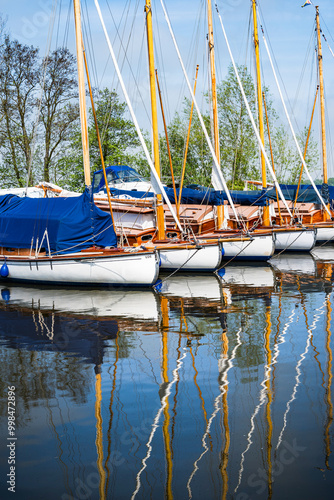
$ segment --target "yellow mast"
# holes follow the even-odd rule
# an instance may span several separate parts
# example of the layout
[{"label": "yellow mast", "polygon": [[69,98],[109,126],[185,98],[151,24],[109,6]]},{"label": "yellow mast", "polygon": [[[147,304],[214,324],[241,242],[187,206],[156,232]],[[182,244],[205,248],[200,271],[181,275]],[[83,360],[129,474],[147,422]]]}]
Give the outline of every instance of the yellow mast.
[{"label": "yellow mast", "polygon": [[[220,155],[219,134],[218,111],[217,95],[216,80],[215,63],[214,46],[213,27],[212,16],[212,7],[211,0],[207,0],[208,16],[208,34],[209,50],[210,60],[211,82],[211,95],[213,118],[214,141],[214,145],[215,153],[219,166],[220,164]],[[223,227],[224,217],[224,205],[217,205],[217,229],[221,229]]]},{"label": "yellow mast", "polygon": [[[154,163],[156,171],[160,179],[161,176],[160,168],[159,145],[158,126],[156,93],[155,78],[154,57],[153,38],[152,19],[151,0],[145,0],[146,23],[147,27],[147,42],[148,46],[149,68],[150,83],[151,99],[151,110],[152,116],[153,138]],[[164,216],[163,204],[162,199],[162,194],[157,194],[157,221],[158,239],[161,240],[165,239]]]},{"label": "yellow mast", "polygon": [[[251,0],[252,2],[254,32],[255,57],[256,59],[257,88],[258,105],[259,117],[259,127],[260,139],[264,147],[264,120],[263,116],[262,93],[261,85],[260,64],[259,42],[258,33],[257,23],[256,4],[256,0]],[[263,188],[267,188],[265,159],[263,154],[261,150],[261,161],[262,183]],[[270,221],[269,206],[263,206],[263,226],[270,226]]]},{"label": "yellow mast", "polygon": [[[318,53],[319,76],[320,98],[321,124],[322,142],[323,173],[323,181],[326,185],[328,183],[327,168],[327,159],[326,140],[325,117],[324,93],[323,76],[323,63],[321,41],[321,35],[319,17],[319,8],[320,7],[316,6],[316,21],[317,31]],[[323,215],[324,220],[328,220],[329,217],[326,211]],[[327,208],[330,208],[329,204],[327,204]]]},{"label": "yellow mast", "polygon": [[208,10],[208,31],[209,29],[208,37],[209,47],[211,76],[212,86],[211,93],[212,91],[212,106],[213,116],[214,138],[214,144],[215,152],[219,165],[220,163],[220,157],[219,138],[218,115],[217,97],[216,80],[215,66],[214,45],[213,30],[212,15],[212,11],[211,0],[207,0]]},{"label": "yellow mast", "polygon": [[81,129],[83,153],[83,158],[85,181],[86,186],[91,186],[91,180],[89,154],[88,132],[87,125],[86,96],[85,95],[84,70],[82,44],[81,18],[80,9],[80,0],[73,0],[75,21],[76,43],[77,61],[78,75],[79,97]]}]

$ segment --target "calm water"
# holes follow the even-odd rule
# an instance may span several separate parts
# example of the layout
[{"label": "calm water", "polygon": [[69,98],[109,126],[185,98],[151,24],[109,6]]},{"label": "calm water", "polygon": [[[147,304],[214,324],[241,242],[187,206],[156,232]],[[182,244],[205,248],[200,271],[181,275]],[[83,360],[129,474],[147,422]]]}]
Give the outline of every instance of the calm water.
[{"label": "calm water", "polygon": [[[228,266],[224,275],[176,275],[164,281],[160,293],[145,291],[46,289],[12,286],[1,288],[0,311],[1,449],[0,453],[1,499],[154,499],[333,499],[334,478],[332,381],[334,248],[318,251],[317,257],[293,255],[274,260],[271,266]],[[9,439],[7,424],[7,390],[13,386],[15,395],[16,441]],[[15,458],[15,494],[8,491],[9,457]]]}]

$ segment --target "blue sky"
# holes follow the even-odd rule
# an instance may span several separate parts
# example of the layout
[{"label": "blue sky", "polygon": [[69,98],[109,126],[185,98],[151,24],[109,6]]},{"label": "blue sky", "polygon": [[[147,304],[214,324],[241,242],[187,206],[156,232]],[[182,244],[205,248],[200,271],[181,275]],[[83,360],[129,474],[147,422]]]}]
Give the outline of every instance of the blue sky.
[{"label": "blue sky", "polygon": [[[309,124],[316,83],[312,38],[315,14],[314,6],[301,7],[303,0],[259,0],[259,7],[273,55],[283,84],[288,106],[293,112],[293,120],[297,132]],[[143,12],[145,0],[99,0],[104,19],[122,70],[140,125],[144,128],[149,129],[149,95],[147,75],[147,62]],[[172,24],[189,76],[193,80],[196,64],[200,65],[198,84],[198,94],[199,104],[204,104],[199,94],[207,88],[205,0],[165,0]],[[45,53],[52,15],[55,4],[54,0],[2,0],[0,10],[7,23],[7,28],[13,36],[22,42],[40,47],[41,53]],[[156,55],[156,63],[159,73],[165,101],[167,118],[172,117],[175,110],[181,110],[183,97],[188,94],[180,66],[177,60],[159,0],[152,0]],[[82,4],[86,32],[90,31],[92,44],[87,37],[86,46],[94,55],[94,64],[90,67],[94,86],[111,86],[121,93],[108,52],[93,0],[84,0]],[[218,5],[234,56],[238,63],[252,65],[251,49],[248,28],[250,9],[250,0],[218,0]],[[333,113],[334,105],[334,59],[323,39],[323,46],[327,115],[327,131],[329,163],[329,175],[334,176],[331,134],[334,123]],[[72,10],[69,6],[69,0],[58,0],[53,30],[51,47],[64,40],[71,51],[75,52]],[[218,81],[226,76],[226,71],[230,61],[217,17],[214,10],[215,43]],[[330,47],[334,52],[334,9],[333,0],[318,0],[322,28]],[[282,122],[286,124],[267,56],[261,44],[263,82],[269,87],[274,99],[274,105],[282,118]],[[123,44],[123,49],[119,44],[120,37]],[[126,60],[124,57],[124,47],[126,47]],[[317,137],[317,122],[314,130]],[[116,27],[121,35],[117,36]]]}]

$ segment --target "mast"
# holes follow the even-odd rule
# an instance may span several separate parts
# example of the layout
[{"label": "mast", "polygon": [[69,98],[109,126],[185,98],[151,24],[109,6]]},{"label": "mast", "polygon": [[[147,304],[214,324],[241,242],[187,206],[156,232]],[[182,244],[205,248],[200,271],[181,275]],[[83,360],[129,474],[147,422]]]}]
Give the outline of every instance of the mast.
[{"label": "mast", "polygon": [[[214,147],[215,153],[219,167],[220,167],[220,153],[219,134],[218,111],[217,93],[216,82],[215,60],[214,47],[213,27],[212,16],[212,7],[211,0],[207,0],[208,20],[208,32],[209,54],[210,60],[211,82],[211,99],[212,103],[213,123]],[[217,229],[223,228],[224,220],[224,205],[217,205]]]},{"label": "mast", "polygon": [[[158,125],[156,92],[155,81],[154,53],[153,42],[152,14],[151,5],[151,0],[145,0],[146,23],[147,29],[147,42],[148,46],[149,68],[151,99],[152,126],[153,128],[153,143],[154,161],[155,169],[159,178],[161,178],[160,166],[159,147]],[[165,239],[164,217],[164,213],[161,194],[157,194],[157,221],[158,239],[161,240]]]},{"label": "mast", "polygon": [[[316,6],[316,25],[317,33],[318,55],[319,78],[320,96],[321,125],[322,143],[322,148],[323,170],[323,183],[326,184],[328,183],[327,167],[327,159],[326,140],[325,117],[324,93],[323,74],[323,63],[321,41],[321,34],[319,18],[319,8],[320,7]],[[326,212],[323,213],[324,221],[328,219]],[[329,205],[327,202],[327,207],[329,210]]]},{"label": "mast", "polygon": [[216,80],[215,64],[214,45],[213,30],[212,13],[212,9],[211,0],[207,0],[208,16],[208,37],[209,49],[210,63],[211,77],[212,87],[211,89],[212,97],[213,126],[214,132],[214,142],[215,152],[219,165],[220,163],[220,157],[219,138],[218,115],[217,97]]},{"label": "mast", "polygon": [[[263,115],[262,92],[261,83],[260,64],[260,60],[259,43],[257,23],[256,4],[256,0],[251,0],[252,2],[253,19],[254,31],[254,43],[255,49],[256,69],[257,95],[258,101],[259,123],[259,128],[260,138],[264,148],[264,119]],[[261,152],[261,164],[262,182],[262,186],[265,190],[267,188],[265,159],[262,150]],[[263,226],[270,226],[269,206],[265,205],[263,208]]]},{"label": "mast", "polygon": [[81,17],[80,10],[80,0],[73,0],[74,10],[76,41],[77,62],[78,74],[79,98],[80,112],[81,130],[83,153],[83,158],[85,181],[86,186],[91,186],[90,162],[89,159],[89,150],[88,135],[87,122],[86,99],[85,94],[84,71],[82,43]]}]

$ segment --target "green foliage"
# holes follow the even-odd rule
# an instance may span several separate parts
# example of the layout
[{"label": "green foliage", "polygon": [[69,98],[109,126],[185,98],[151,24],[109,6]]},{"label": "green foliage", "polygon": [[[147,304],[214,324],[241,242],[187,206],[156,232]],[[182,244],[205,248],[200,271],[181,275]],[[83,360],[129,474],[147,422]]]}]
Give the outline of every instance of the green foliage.
[{"label": "green foliage", "polygon": [[[197,116],[193,114],[191,129],[185,172],[185,184],[205,184],[210,182],[211,174],[211,161],[207,144]],[[182,115],[176,113],[171,123],[168,127],[168,134],[173,165],[174,176],[177,183],[180,181],[186,146],[186,140],[188,131],[191,103],[186,99]],[[170,182],[171,176],[166,141],[164,137],[160,137],[160,142],[161,162],[163,179],[167,182]],[[208,118],[204,117],[206,123],[208,126]]]},{"label": "green foliage", "polygon": [[[75,61],[72,55],[64,48],[55,49],[46,60],[41,60],[37,48],[24,45],[4,34],[0,18],[0,180],[2,187],[25,186],[31,163],[29,185],[41,180],[50,181],[68,189],[81,191],[84,187],[81,134],[77,96]],[[243,189],[245,179],[260,179],[259,149],[234,72],[231,66],[226,77],[217,87],[221,167],[230,188]],[[102,145],[102,152],[105,164],[126,164],[135,168],[143,175],[150,177],[148,164],[140,145],[134,125],[127,117],[126,105],[113,90],[105,88],[95,92],[95,108]],[[276,171],[280,182],[296,183],[298,179],[301,163],[295,147],[282,124],[276,125],[277,117],[266,89],[266,97]],[[213,160],[197,115],[194,109],[187,154],[184,184],[210,185]],[[168,134],[175,181],[180,182],[185,153],[191,106],[191,101],[185,99],[183,109],[176,113],[168,126]],[[100,154],[92,109],[88,115],[88,127],[91,167],[92,172],[101,168]],[[254,82],[246,67],[240,66],[239,71],[253,116],[257,115]],[[159,138],[162,179],[167,183],[171,183],[171,172],[166,140],[163,133]],[[319,160],[316,143],[311,135],[306,158],[309,169],[314,170]],[[207,132],[211,136],[211,123],[209,109],[209,96],[205,95],[207,108],[202,114]],[[34,129],[36,113],[40,107],[40,118],[38,128]],[[306,139],[306,129],[299,138],[302,149]],[[150,151],[148,134],[143,133]],[[43,98],[39,103],[42,88]]]},{"label": "green foliage", "polygon": [[[113,164],[119,165],[121,164],[136,165],[136,156],[133,150],[139,146],[138,136],[132,121],[125,118],[126,108],[126,103],[120,101],[116,92],[105,87],[102,91],[97,91],[94,104],[102,147],[103,158],[106,165]],[[90,110],[89,127],[89,133],[90,153],[92,164],[92,170],[96,170],[102,167],[100,158],[100,154],[92,110]]]},{"label": "green foliage", "polygon": [[[301,159],[294,142],[287,133],[283,126],[279,126],[275,131],[273,139],[273,148],[276,174],[279,182],[290,184],[294,184],[298,183],[302,165]],[[311,133],[309,140],[305,161],[309,171],[311,172],[315,170],[319,161],[318,147]],[[299,144],[302,152],[304,152],[308,130],[305,128],[297,138]],[[302,183],[309,182],[308,178],[305,172],[303,172],[302,179]]]},{"label": "green foliage", "polygon": [[[241,190],[244,186],[244,180],[261,180],[259,148],[235,74],[231,65],[225,80],[220,83],[217,89],[221,168],[229,188]],[[269,125],[273,148],[273,153],[276,172],[280,182],[293,183],[298,181],[301,163],[299,156],[290,134],[282,124],[276,125],[277,118],[268,89],[264,89]],[[210,185],[212,165],[213,161],[198,118],[194,111],[192,123],[185,175],[185,184],[191,184]],[[175,179],[179,179],[183,162],[189,119],[191,103],[186,99],[182,114],[176,113],[168,127],[168,132]],[[257,105],[255,97],[255,89],[253,80],[246,67],[240,66],[238,70],[253,117],[257,117]],[[165,180],[170,181],[170,170],[165,137],[161,136],[160,141],[162,172]],[[306,161],[310,171],[314,170],[318,161],[317,146],[311,135],[307,152]],[[209,135],[211,135],[210,116],[208,112],[204,112],[202,116]],[[306,141],[307,132],[305,129],[298,139],[302,149]],[[269,158],[269,140],[265,139],[267,153]],[[265,137],[269,135],[265,124]],[[272,177],[267,173],[268,181]],[[304,173],[303,180],[306,178]]]},{"label": "green foliage", "polygon": [[[221,155],[221,167],[225,176],[230,178],[233,185],[247,178],[256,178],[259,176],[258,165],[258,149],[255,136],[248,115],[247,111],[235,74],[232,66],[230,66],[228,72],[227,78],[219,85],[217,90],[219,121],[220,147]],[[238,71],[241,77],[244,90],[254,117],[256,113],[255,91],[254,84],[251,76],[247,71],[246,67],[239,67]]]},{"label": "green foliage", "polygon": [[[102,91],[97,91],[94,103],[105,166],[122,164],[126,164],[135,168],[144,175],[149,175],[147,163],[139,149],[139,142],[135,128],[131,121],[125,118],[126,112],[126,104],[121,102],[116,92],[105,87]],[[72,128],[68,138],[68,146],[57,163],[57,183],[68,189],[82,191],[84,187],[83,161],[82,152],[81,129],[78,123]],[[88,115],[88,130],[91,168],[91,172],[101,169],[102,165],[93,112],[90,107]]]}]

